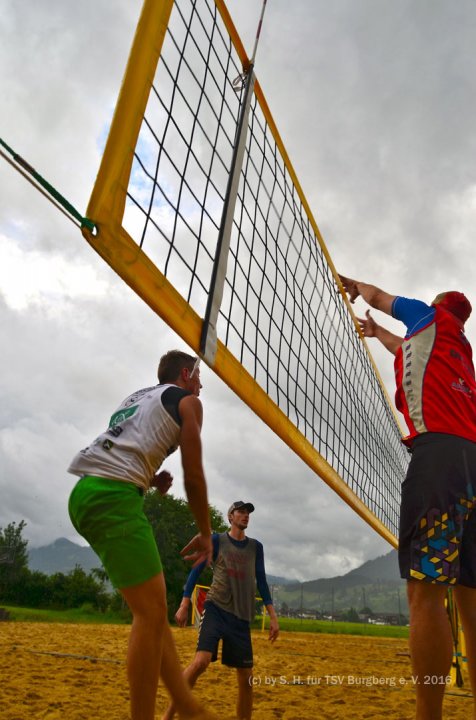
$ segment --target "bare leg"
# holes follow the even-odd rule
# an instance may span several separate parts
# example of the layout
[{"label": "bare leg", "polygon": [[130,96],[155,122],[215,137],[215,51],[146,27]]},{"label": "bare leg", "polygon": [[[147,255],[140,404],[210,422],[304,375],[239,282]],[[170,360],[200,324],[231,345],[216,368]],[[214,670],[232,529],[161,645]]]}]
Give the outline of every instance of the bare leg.
[{"label": "bare leg", "polygon": [[251,720],[253,704],[253,688],[251,683],[252,673],[252,668],[237,668],[238,691],[237,710],[237,716],[238,720]]},{"label": "bare leg", "polygon": [[[454,590],[458,611],[461,618],[465,640],[469,674],[473,697],[476,698],[476,589],[460,585],[454,588]],[[476,720],[476,700],[473,709],[473,720]]]},{"label": "bare leg", "polygon": [[131,703],[131,720],[154,720],[157,687],[162,661],[164,673],[164,681],[176,704],[180,717],[186,719],[212,717],[203,713],[201,707],[193,697],[189,686],[184,680],[167,619],[166,590],[162,572],[144,583],[120,590],[124,597],[133,615],[133,621],[129,641],[127,664]]},{"label": "bare leg", "polygon": [[[445,687],[445,678],[449,675],[453,653],[453,644],[450,623],[444,603],[447,589],[444,585],[435,585],[411,579],[407,584],[410,613],[410,648],[413,673],[416,684],[416,720],[441,720],[443,699]],[[431,679],[425,684],[425,678]]]},{"label": "bare leg", "polygon": [[[189,688],[193,688],[199,676],[205,672],[209,665],[212,655],[210,652],[202,651],[197,651],[197,652],[191,664],[183,672],[183,679],[187,684]],[[166,676],[168,673],[164,657],[163,670],[164,683],[166,684],[173,699],[162,718],[162,720],[172,720],[177,710],[176,704],[174,700],[176,696],[171,692],[167,684],[167,680]]]}]

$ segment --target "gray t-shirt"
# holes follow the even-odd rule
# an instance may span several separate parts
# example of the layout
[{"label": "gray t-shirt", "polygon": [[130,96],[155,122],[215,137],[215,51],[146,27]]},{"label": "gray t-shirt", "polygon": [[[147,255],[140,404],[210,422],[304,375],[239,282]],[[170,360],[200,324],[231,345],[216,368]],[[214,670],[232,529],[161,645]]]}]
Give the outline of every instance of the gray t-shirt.
[{"label": "gray t-shirt", "polygon": [[244,547],[238,547],[231,542],[227,533],[223,533],[219,536],[219,551],[213,567],[213,581],[206,600],[211,600],[219,607],[244,620],[251,622],[255,616],[256,575],[255,571],[257,540],[248,537]]}]

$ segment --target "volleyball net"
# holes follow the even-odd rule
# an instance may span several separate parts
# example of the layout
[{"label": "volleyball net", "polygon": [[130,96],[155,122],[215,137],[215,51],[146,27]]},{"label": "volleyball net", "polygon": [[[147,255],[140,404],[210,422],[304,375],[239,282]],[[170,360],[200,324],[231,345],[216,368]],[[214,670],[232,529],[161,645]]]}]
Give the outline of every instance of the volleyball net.
[{"label": "volleyball net", "polygon": [[341,286],[332,262],[288,156],[251,63],[222,0],[145,0],[87,215],[95,223],[95,233],[85,226],[82,233],[103,258],[206,362],[326,483],[388,541],[396,545],[400,487],[408,461],[394,413]]}]

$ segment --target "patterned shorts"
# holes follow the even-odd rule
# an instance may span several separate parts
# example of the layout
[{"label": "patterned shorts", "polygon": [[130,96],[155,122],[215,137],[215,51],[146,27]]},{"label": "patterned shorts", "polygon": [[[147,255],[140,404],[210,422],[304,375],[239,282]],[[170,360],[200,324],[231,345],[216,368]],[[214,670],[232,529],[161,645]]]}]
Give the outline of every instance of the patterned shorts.
[{"label": "patterned shorts", "polygon": [[413,440],[411,461],[402,489],[399,541],[399,560],[401,576],[406,579],[415,579],[433,583],[460,584],[470,587],[476,587],[476,483],[476,443],[453,435],[438,433],[426,433]]}]

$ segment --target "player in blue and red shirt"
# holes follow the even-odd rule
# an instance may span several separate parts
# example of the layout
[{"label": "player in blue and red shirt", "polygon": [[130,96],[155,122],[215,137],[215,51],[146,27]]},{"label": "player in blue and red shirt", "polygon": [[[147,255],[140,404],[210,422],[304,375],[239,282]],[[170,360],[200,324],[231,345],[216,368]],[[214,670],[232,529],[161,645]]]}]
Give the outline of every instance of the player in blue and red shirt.
[{"label": "player in blue and red shirt", "polygon": [[403,322],[407,329],[404,337],[393,334],[375,322],[368,311],[359,322],[365,337],[375,337],[395,356],[396,406],[403,414],[410,433],[404,440],[412,455],[406,478],[402,485],[399,537],[399,561],[401,574],[407,581],[410,616],[410,644],[413,672],[418,678],[416,720],[437,720],[441,719],[444,690],[452,659],[452,634],[444,603],[448,586],[453,587],[464,630],[473,696],[476,696],[476,511],[476,384],[471,347],[464,333],[464,326],[472,310],[469,300],[460,292],[451,291],[440,294],[430,304],[389,294],[374,286],[340,276],[352,303],[360,295],[370,306]]}]

